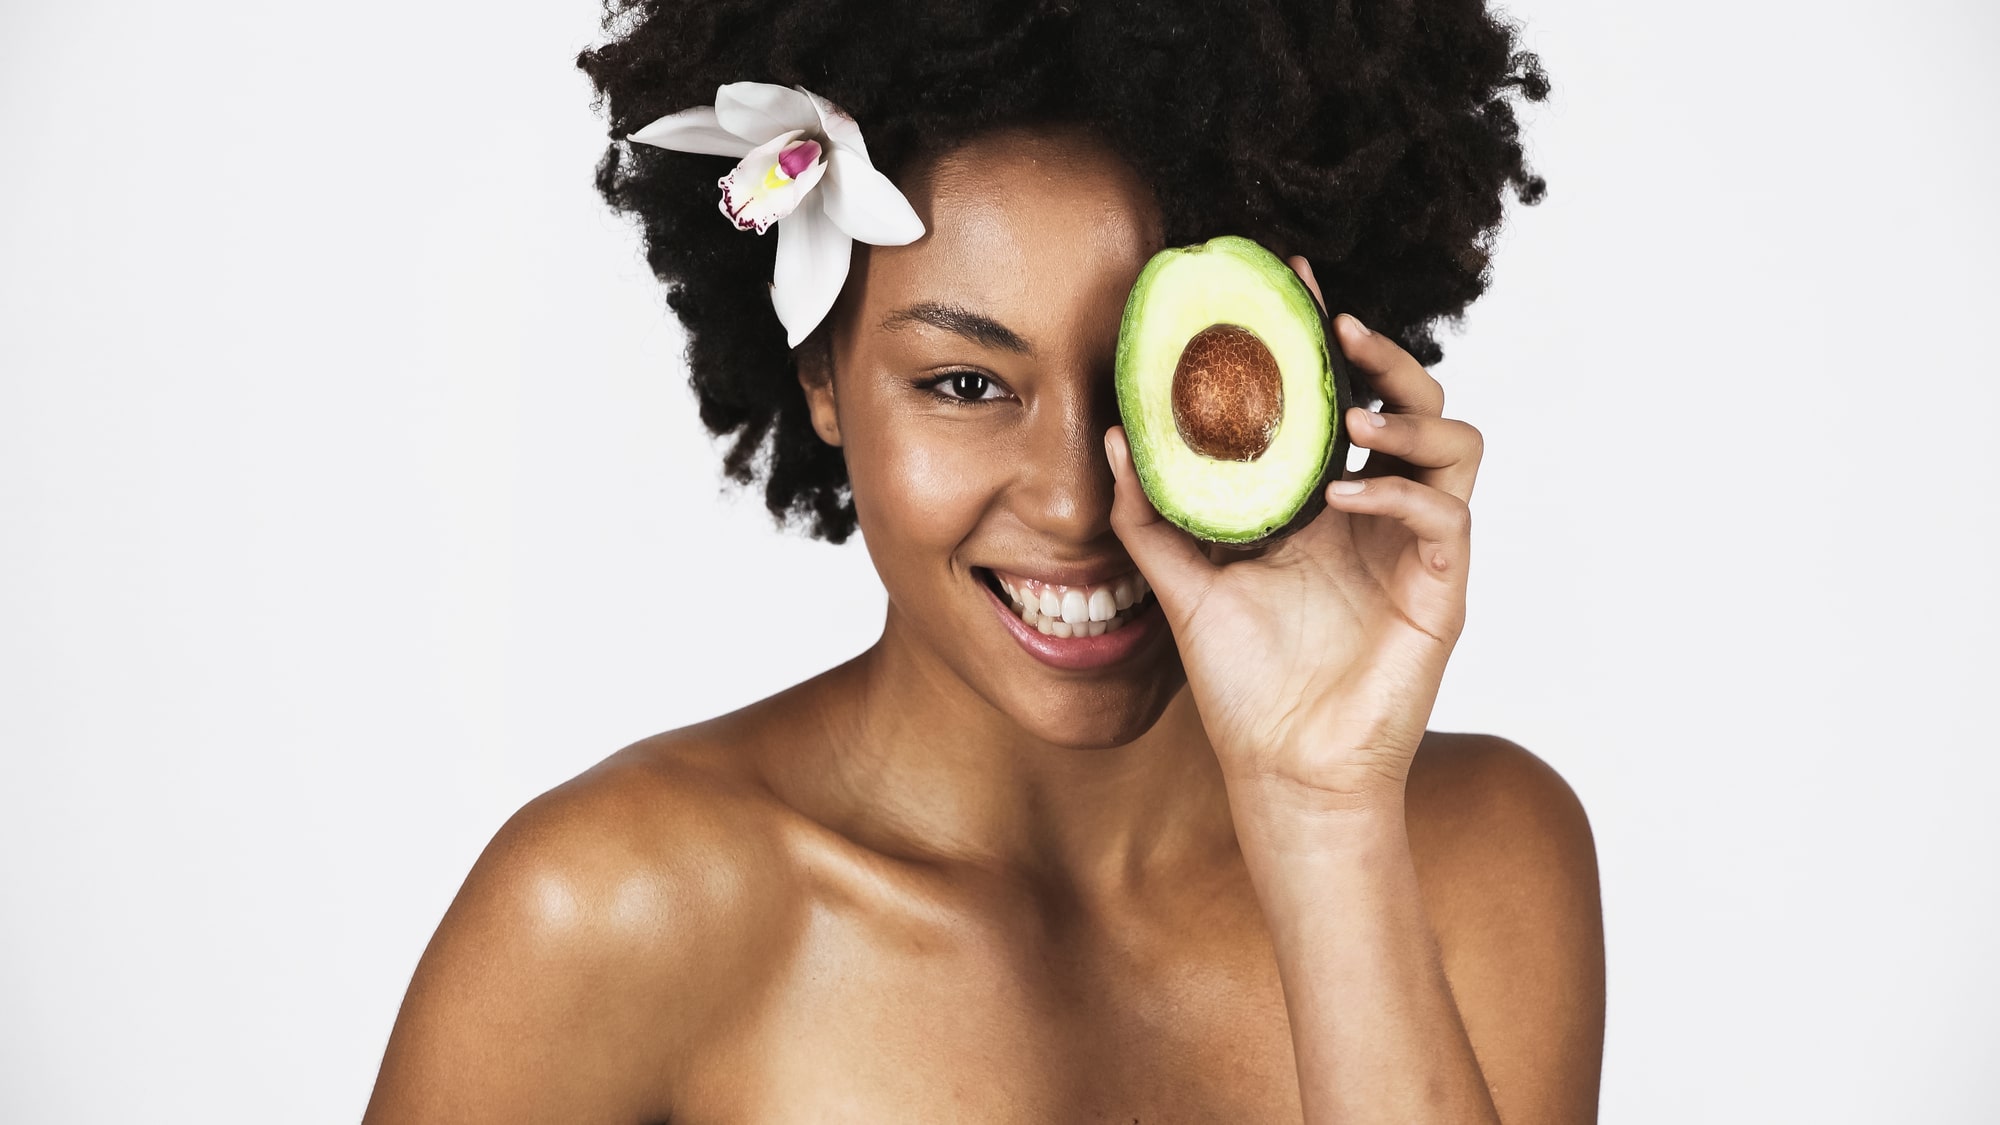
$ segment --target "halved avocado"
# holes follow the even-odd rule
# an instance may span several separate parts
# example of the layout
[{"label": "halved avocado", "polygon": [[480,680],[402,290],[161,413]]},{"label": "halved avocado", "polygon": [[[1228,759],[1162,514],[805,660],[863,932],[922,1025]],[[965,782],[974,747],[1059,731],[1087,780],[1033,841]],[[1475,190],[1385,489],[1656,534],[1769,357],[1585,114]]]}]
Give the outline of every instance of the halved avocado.
[{"label": "halved avocado", "polygon": [[1142,487],[1162,515],[1203,540],[1247,547],[1269,543],[1302,527],[1324,507],[1324,487],[1344,467],[1348,441],[1342,418],[1353,397],[1351,373],[1312,294],[1293,270],[1274,254],[1249,239],[1226,235],[1198,245],[1162,250],[1144,266],[1127,300],[1116,353],[1115,381],[1121,417]]}]

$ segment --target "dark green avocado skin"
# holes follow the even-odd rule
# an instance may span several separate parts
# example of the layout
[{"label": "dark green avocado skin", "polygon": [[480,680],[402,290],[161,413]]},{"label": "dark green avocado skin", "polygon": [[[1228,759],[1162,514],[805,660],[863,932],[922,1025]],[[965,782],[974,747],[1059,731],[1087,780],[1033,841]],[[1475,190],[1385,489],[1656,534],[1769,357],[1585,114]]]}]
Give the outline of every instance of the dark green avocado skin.
[{"label": "dark green avocado skin", "polygon": [[1345,418],[1347,409],[1356,404],[1357,380],[1340,346],[1327,313],[1314,301],[1314,307],[1317,312],[1335,385],[1335,406],[1333,451],[1321,480],[1302,506],[1288,522],[1257,539],[1238,543],[1220,543],[1223,547],[1238,551],[1254,551],[1267,547],[1307,526],[1326,506],[1325,493],[1327,485],[1344,473],[1350,442]]}]

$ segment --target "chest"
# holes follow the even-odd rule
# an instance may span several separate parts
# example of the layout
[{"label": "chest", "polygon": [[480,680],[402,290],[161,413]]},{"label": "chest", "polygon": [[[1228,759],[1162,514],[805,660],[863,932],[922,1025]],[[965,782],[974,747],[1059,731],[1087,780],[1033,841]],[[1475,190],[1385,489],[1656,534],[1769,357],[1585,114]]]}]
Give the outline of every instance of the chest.
[{"label": "chest", "polygon": [[806,923],[785,964],[742,1005],[733,1026],[717,1027],[711,1053],[677,1120],[692,1125],[735,1123],[943,1121],[964,1122],[1280,1122],[1300,1117],[1289,1031],[1273,953],[1253,899],[1210,901],[1160,917],[1129,916],[1092,922],[1035,915],[942,926],[821,911]]}]

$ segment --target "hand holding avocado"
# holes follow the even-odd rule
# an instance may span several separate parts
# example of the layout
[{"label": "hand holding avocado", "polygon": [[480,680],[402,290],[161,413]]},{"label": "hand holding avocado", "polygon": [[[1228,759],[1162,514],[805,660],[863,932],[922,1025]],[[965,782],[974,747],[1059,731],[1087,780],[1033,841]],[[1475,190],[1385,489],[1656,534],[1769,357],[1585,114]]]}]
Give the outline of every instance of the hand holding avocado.
[{"label": "hand holding avocado", "polygon": [[[1398,344],[1345,315],[1322,337],[1323,301],[1306,260],[1294,257],[1280,280],[1263,268],[1233,274],[1237,286],[1262,286],[1262,296],[1189,291],[1167,307],[1181,319],[1168,345],[1119,342],[1121,425],[1106,433],[1107,452],[1116,481],[1112,527],[1153,588],[1175,636],[1199,713],[1232,788],[1329,808],[1396,803],[1465,617],[1470,495],[1484,443],[1472,425],[1444,417],[1441,385]],[[1353,404],[1347,361],[1385,403],[1379,415]],[[1338,481],[1349,439],[1372,451],[1364,473]],[[1285,285],[1309,289],[1316,306],[1304,318],[1285,296]],[[1136,291],[1123,330],[1143,329],[1143,294]],[[1256,262],[1244,246],[1226,252]]]}]

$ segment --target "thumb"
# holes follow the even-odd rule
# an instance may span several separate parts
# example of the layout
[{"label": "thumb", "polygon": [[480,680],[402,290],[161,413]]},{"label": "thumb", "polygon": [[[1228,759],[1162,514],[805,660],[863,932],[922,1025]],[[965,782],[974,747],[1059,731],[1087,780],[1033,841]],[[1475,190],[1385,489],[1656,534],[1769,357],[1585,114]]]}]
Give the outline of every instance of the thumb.
[{"label": "thumb", "polygon": [[1144,492],[1131,459],[1129,444],[1122,426],[1113,426],[1105,434],[1105,446],[1116,484],[1111,515],[1112,529],[1152,588],[1170,622],[1183,622],[1207,591],[1217,568],[1205,555],[1197,539],[1161,516]]}]

